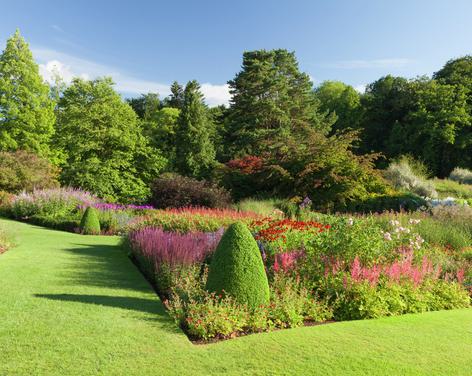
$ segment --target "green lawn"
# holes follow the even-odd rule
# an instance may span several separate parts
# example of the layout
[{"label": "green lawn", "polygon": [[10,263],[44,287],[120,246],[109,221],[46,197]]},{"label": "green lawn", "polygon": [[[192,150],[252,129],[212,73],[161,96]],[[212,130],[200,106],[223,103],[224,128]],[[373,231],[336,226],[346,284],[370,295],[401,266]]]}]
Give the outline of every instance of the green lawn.
[{"label": "green lawn", "polygon": [[472,368],[472,310],[459,310],[366,321],[346,322],[316,327],[308,327],[249,336],[209,345],[193,345],[167,316],[160,301],[120,247],[118,237],[84,236],[50,230],[0,219],[0,225],[14,233],[17,246],[0,256],[0,375],[204,375],[219,374],[242,375],[337,375],[358,374],[397,375],[410,374],[439,375],[470,375]]}]

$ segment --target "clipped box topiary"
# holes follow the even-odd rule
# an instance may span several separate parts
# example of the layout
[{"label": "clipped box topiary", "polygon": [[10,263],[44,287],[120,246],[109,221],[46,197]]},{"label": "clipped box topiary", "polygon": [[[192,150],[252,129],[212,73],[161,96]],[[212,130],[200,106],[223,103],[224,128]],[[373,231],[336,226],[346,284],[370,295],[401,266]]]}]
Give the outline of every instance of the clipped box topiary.
[{"label": "clipped box topiary", "polygon": [[219,294],[223,292],[233,297],[239,302],[254,308],[269,302],[269,287],[267,277],[261,255],[257,244],[246,225],[238,222],[232,225],[227,229],[218,245],[211,262],[206,287],[208,291],[215,292]]},{"label": "clipped box topiary", "polygon": [[80,225],[80,229],[82,234],[89,235],[96,235],[100,234],[101,230],[97,210],[92,207],[88,207],[85,211],[82,217]]}]

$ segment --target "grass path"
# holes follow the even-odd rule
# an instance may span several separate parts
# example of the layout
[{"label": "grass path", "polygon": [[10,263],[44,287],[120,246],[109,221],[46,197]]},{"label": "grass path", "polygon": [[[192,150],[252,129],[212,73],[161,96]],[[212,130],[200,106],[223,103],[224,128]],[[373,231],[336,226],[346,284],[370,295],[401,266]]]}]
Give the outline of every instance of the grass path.
[{"label": "grass path", "polygon": [[376,320],[338,323],[324,326],[303,328],[249,336],[205,346],[194,346],[167,316],[159,300],[119,246],[119,237],[84,236],[56,231],[0,219],[0,225],[14,234],[17,246],[0,256],[0,375],[209,375],[213,374],[242,375],[345,375],[349,374],[404,375],[468,375],[472,369],[472,309],[414,315]]}]

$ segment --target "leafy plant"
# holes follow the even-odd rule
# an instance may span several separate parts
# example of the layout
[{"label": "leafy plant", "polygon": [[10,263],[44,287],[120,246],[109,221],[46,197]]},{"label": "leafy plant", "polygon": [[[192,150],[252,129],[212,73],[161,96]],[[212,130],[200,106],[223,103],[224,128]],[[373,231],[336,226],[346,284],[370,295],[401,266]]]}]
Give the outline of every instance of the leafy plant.
[{"label": "leafy plant", "polygon": [[411,166],[411,161],[407,158],[401,158],[400,160],[391,163],[384,174],[385,176],[396,189],[400,189],[414,193],[420,196],[434,198],[438,196],[433,182],[427,180],[425,177],[418,174],[419,169]]},{"label": "leafy plant", "polygon": [[59,186],[58,178],[59,170],[51,165],[48,160],[37,156],[32,153],[24,151],[18,151],[14,152],[0,152],[0,190],[15,193],[23,191],[30,192],[36,189],[55,188]]},{"label": "leafy plant", "polygon": [[236,299],[236,301],[254,308],[260,305],[267,304],[269,300],[269,287],[268,282],[260,252],[258,246],[246,225],[239,223],[235,223],[228,228],[220,241],[211,261],[206,288],[212,292],[228,294]]},{"label": "leafy plant", "polygon": [[82,234],[89,235],[95,235],[100,234],[101,229],[100,228],[100,223],[96,209],[92,207],[88,207],[85,211],[82,218],[80,225],[80,229]]},{"label": "leafy plant", "polygon": [[174,174],[166,174],[155,180],[151,188],[152,193],[151,202],[154,207],[164,209],[170,208],[193,207],[223,208],[231,206],[231,198],[228,192],[223,188],[221,188],[206,181],[202,181]]},{"label": "leafy plant", "polygon": [[451,180],[464,184],[472,184],[472,170],[457,167],[450,173],[449,177]]}]

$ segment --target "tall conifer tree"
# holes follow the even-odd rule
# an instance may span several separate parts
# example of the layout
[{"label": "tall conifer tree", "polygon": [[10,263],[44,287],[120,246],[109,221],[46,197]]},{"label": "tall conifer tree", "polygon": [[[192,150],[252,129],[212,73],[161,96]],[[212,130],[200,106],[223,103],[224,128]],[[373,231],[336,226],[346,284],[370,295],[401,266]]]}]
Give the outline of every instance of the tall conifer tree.
[{"label": "tall conifer tree", "polygon": [[211,141],[211,137],[213,130],[213,125],[208,114],[207,108],[203,101],[203,95],[200,91],[200,85],[194,80],[187,84],[184,92],[182,109],[178,119],[176,143],[176,164],[179,172],[184,175],[196,177],[204,177],[209,171],[213,165],[215,160],[215,148]]},{"label": "tall conifer tree", "polygon": [[43,80],[39,73],[38,65],[34,62],[32,54],[27,43],[17,30],[13,36],[8,39],[6,47],[0,57],[0,151],[14,151],[20,149],[34,152],[41,156],[50,157],[49,141],[54,131],[55,116],[54,111],[55,102],[49,97],[49,87]]}]

